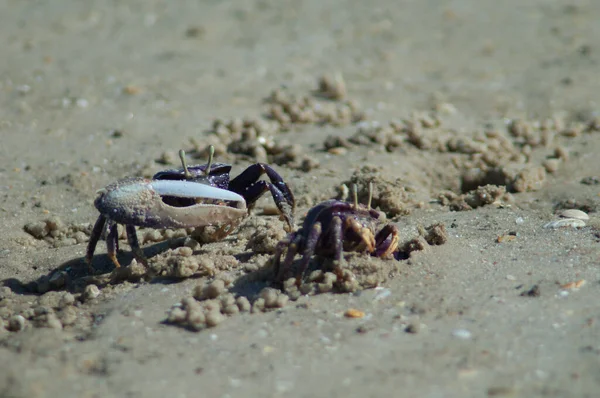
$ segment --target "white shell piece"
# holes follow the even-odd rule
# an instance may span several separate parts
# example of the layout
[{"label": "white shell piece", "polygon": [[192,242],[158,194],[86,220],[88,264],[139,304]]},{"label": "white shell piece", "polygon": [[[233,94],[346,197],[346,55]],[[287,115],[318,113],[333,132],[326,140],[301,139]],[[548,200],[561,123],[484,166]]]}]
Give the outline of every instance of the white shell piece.
[{"label": "white shell piece", "polygon": [[583,220],[589,220],[589,215],[586,213],[580,210],[576,209],[569,209],[562,211],[559,215],[560,217],[565,218],[569,218]]},{"label": "white shell piece", "polygon": [[240,202],[245,202],[244,198],[240,195],[234,192],[218,188],[208,185],[194,182],[173,180],[153,180],[149,185],[153,188],[155,192],[162,196],[164,195],[180,197],[195,198],[207,198],[221,200],[226,200]]},{"label": "white shell piece", "polygon": [[585,227],[586,224],[584,220],[573,218],[564,218],[562,219],[550,222],[544,225],[544,228],[548,228],[555,229],[564,227],[579,228]]}]

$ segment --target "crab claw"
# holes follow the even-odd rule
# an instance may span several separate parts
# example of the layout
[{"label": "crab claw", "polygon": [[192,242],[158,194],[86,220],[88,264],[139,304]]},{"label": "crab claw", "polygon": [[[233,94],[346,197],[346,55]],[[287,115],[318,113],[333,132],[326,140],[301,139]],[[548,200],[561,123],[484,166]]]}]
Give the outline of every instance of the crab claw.
[{"label": "crab claw", "polygon": [[99,192],[95,205],[99,212],[117,223],[135,225],[143,227],[160,228],[183,228],[234,223],[247,215],[246,203],[243,197],[233,192],[200,183],[187,181],[155,180],[140,178],[129,178],[112,183]]}]

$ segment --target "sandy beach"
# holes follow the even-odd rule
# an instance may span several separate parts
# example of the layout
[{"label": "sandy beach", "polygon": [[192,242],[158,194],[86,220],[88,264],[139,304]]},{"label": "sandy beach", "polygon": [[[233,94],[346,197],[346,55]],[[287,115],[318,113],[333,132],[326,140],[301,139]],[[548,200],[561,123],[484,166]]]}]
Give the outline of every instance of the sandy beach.
[{"label": "sandy beach", "polygon": [[[0,1],[0,218],[0,397],[487,397],[595,397],[600,387],[600,222],[596,214],[600,200],[600,78],[600,1],[515,1],[265,1],[34,1]],[[313,206],[331,198],[351,202],[354,183],[362,206],[372,185],[372,206],[385,216],[375,227],[395,226],[399,237],[396,258],[381,258],[358,252],[345,252],[340,273],[328,256],[313,256],[300,286],[275,281],[273,267],[277,243],[288,235],[270,192],[265,193],[226,238],[214,240],[215,229],[137,229],[148,268],[134,259],[123,229],[119,230],[118,270],[109,259],[104,239],[98,243],[91,266],[83,260],[98,211],[93,205],[99,189],[126,177],[151,177],[158,171],[180,167],[178,150],[185,150],[189,164],[205,164],[212,144],[215,162],[231,163],[233,178],[255,163],[270,164],[295,196],[295,231]]]}]

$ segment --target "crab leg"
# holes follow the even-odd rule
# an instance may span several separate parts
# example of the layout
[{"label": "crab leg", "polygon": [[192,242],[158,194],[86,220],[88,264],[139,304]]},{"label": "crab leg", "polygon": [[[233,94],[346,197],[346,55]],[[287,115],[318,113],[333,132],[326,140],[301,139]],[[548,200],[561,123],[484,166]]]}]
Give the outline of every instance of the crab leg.
[{"label": "crab leg", "polygon": [[[258,163],[250,166],[229,183],[229,189],[243,196],[249,207],[264,193],[269,189],[281,214],[285,217],[287,225],[292,229],[294,224],[293,215],[293,211],[295,207],[295,200],[291,191],[280,175],[268,165],[262,163]],[[258,180],[265,173],[270,181]]]},{"label": "crab leg", "polygon": [[135,226],[129,224],[125,226],[126,230],[127,238],[135,259],[142,264],[147,267],[148,266],[146,257],[145,257],[143,252],[140,247],[136,231]]},{"label": "crab leg", "polygon": [[399,238],[399,232],[396,226],[391,224],[387,224],[377,233],[375,238],[376,244],[376,249],[374,254],[378,257],[389,257],[397,250]]},{"label": "crab leg", "polygon": [[116,223],[110,223],[108,227],[109,232],[106,238],[107,252],[108,256],[115,265],[117,267],[121,267],[116,255],[118,248],[118,229]]},{"label": "crab leg", "polygon": [[343,256],[343,243],[342,222],[341,217],[335,216],[332,220],[330,241],[333,247],[334,257],[334,271],[338,278],[338,281],[341,281],[343,276],[342,268]]},{"label": "crab leg", "polygon": [[106,216],[100,215],[97,220],[92,230],[86,251],[86,255],[85,259],[88,264],[91,264],[94,253],[98,242],[101,236],[105,226],[106,222]]},{"label": "crab leg", "polygon": [[[301,243],[302,245],[303,235],[295,235],[292,240],[288,247],[286,255],[284,259],[282,270],[281,281],[286,275],[282,273],[288,270],[293,262],[295,256],[300,248]],[[301,275],[296,274],[297,280],[300,280]]]},{"label": "crab leg", "polygon": [[297,274],[297,285],[300,286],[305,272],[308,267],[311,258],[315,251],[315,249],[321,235],[322,231],[321,223],[317,222],[318,223],[314,224],[304,243],[304,250],[303,255],[298,266]]},{"label": "crab leg", "polygon": [[275,279],[281,281],[283,277],[283,273],[286,268],[281,266],[281,257],[286,247],[289,247],[289,245],[296,235],[297,234],[289,234],[276,245],[274,257],[273,268]]}]

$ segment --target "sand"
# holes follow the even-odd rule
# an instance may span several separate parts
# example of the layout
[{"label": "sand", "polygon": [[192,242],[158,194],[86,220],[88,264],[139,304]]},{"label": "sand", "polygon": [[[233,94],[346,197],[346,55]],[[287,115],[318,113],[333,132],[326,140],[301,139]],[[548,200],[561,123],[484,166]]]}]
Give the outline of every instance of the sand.
[{"label": "sand", "polygon": [[[598,72],[600,32],[600,2],[518,1],[395,2],[333,1],[170,2],[138,1],[109,3],[60,0],[48,3],[7,1],[0,4],[0,139],[0,216],[0,397],[166,397],[333,397],[596,396],[600,386],[598,222],[600,125]],[[90,270],[83,259],[92,226],[99,214],[93,204],[97,190],[123,177],[149,177],[161,170],[180,166],[176,151],[184,148],[191,163],[206,163],[208,144],[215,147],[215,161],[232,163],[234,177],[254,162],[269,162],[290,186],[296,198],[296,229],[309,208],[327,199],[353,200],[345,187],[357,184],[359,202],[366,203],[370,181],[375,207],[400,231],[399,261],[346,252],[344,262],[350,283],[336,282],[329,258],[313,257],[303,288],[282,290],[273,280],[271,265],[275,245],[287,235],[269,194],[262,196],[246,219],[227,238],[209,243],[210,231],[138,230],[151,270],[134,261],[125,239],[119,241],[121,269],[115,271],[101,240]],[[430,227],[446,230],[443,239],[427,235]]]}]

